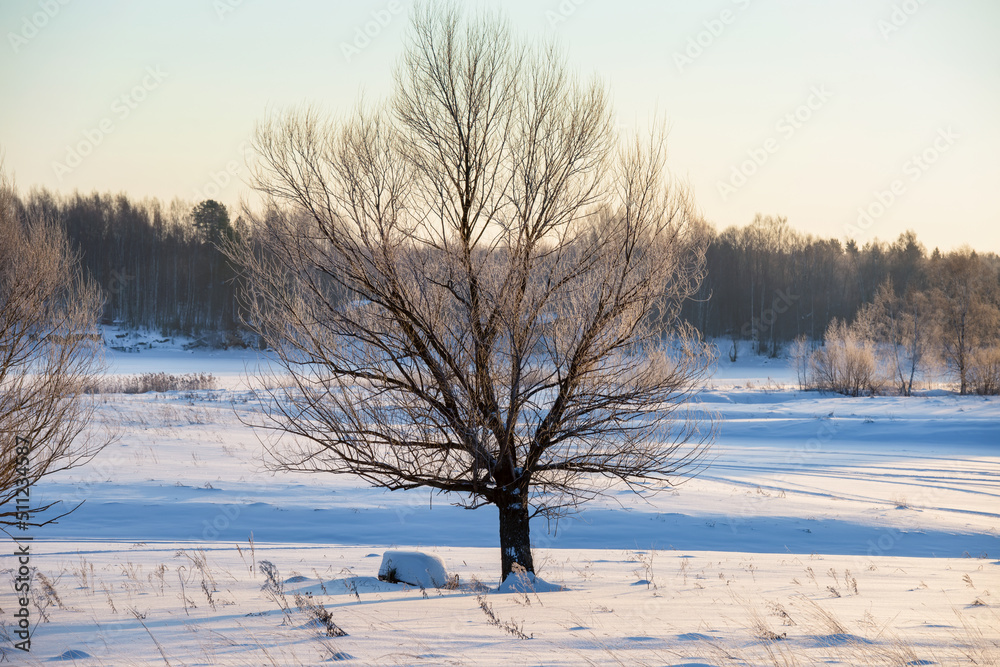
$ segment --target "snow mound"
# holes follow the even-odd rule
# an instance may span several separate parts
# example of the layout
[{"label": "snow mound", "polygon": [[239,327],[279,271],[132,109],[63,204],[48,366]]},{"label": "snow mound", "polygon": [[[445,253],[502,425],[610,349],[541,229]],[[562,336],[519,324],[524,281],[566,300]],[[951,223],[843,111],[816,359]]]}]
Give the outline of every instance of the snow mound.
[{"label": "snow mound", "polygon": [[84,651],[75,649],[71,649],[66,651],[58,656],[51,659],[54,661],[62,661],[77,660],[91,658],[92,656]]},{"label": "snow mound", "polygon": [[423,588],[440,588],[446,585],[448,581],[448,577],[444,563],[439,557],[421,552],[399,551],[392,551],[384,552],[378,575],[379,580],[391,582],[399,582]]},{"label": "snow mound", "polygon": [[496,592],[499,593],[519,593],[532,592],[537,593],[550,592],[554,592],[566,590],[563,586],[549,583],[540,578],[536,577],[534,573],[530,572],[522,572],[524,573],[513,572],[501,583]]},{"label": "snow mound", "polygon": [[341,651],[332,652],[330,656],[325,662],[336,662],[340,661],[353,660],[354,656],[345,652]]}]

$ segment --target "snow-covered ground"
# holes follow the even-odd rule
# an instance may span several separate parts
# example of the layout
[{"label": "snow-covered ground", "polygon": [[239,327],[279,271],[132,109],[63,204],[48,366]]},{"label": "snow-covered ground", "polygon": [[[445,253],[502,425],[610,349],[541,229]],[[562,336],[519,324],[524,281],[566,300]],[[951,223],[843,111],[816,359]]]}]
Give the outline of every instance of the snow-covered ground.
[{"label": "snow-covered ground", "polygon": [[[619,489],[557,525],[531,524],[539,576],[565,590],[533,594],[483,593],[498,583],[497,514],[490,507],[466,512],[425,491],[387,493],[348,477],[267,473],[255,433],[240,420],[251,416],[245,377],[259,362],[253,351],[185,350],[181,341],[154,342],[137,353],[109,352],[109,374],[210,372],[220,379],[218,390],[99,396],[101,418],[120,421],[123,436],[87,466],[48,479],[34,490],[34,502],[87,502],[59,523],[33,531],[32,564],[51,584],[51,594],[40,576],[32,583],[48,621],[35,615],[31,654],[11,650],[15,599],[11,585],[0,588],[0,605],[8,634],[0,644],[15,664],[40,664],[59,657],[78,665],[309,665],[349,656],[352,664],[715,664],[981,664],[1000,655],[1000,401],[939,391],[916,397],[845,398],[797,391],[786,362],[742,356],[735,365],[724,359],[695,407],[715,416],[719,430],[709,466],[696,478],[647,498]],[[458,586],[425,590],[376,580],[382,554],[391,547],[440,555]],[[348,636],[330,638],[310,606],[323,605]],[[263,560],[274,565],[279,586],[268,586]],[[294,593],[313,595],[299,610]]]}]

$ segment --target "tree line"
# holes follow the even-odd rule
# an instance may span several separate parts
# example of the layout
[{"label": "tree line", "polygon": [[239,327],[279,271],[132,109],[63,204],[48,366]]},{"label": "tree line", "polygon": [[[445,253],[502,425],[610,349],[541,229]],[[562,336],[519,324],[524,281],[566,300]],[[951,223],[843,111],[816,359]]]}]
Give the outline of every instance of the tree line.
[{"label": "tree line", "polygon": [[33,189],[27,196],[18,198],[16,205],[23,219],[45,219],[62,229],[80,260],[84,271],[102,288],[105,298],[102,320],[106,323],[118,323],[129,329],[146,328],[160,331],[164,334],[205,335],[224,345],[239,340],[240,326],[237,273],[219,250],[221,242],[236,237],[242,224],[241,220],[232,221],[224,205],[211,200],[195,205],[177,200],[166,205],[155,199],[136,201],[123,194],[100,194],[59,196],[43,189]]},{"label": "tree line", "polygon": [[792,356],[799,361],[802,385],[857,395],[894,391],[909,396],[916,380],[935,370],[956,381],[961,393],[999,393],[1000,377],[1000,259],[995,253],[978,253],[967,247],[943,253],[937,249],[929,252],[912,231],[901,234],[894,242],[871,241],[860,247],[855,241],[817,238],[794,231],[785,218],[759,215],[749,225],[717,231],[707,224],[703,230],[707,269],[698,293],[684,305],[684,316],[705,335],[732,341],[719,346],[735,361],[739,340],[750,340],[755,354],[775,356],[793,340]]},{"label": "tree line", "polygon": [[[967,249],[944,253],[936,249],[929,252],[911,230],[891,242],[872,241],[865,244],[807,235],[795,230],[784,217],[758,215],[749,225],[729,227],[721,231],[705,221],[696,226],[698,242],[704,250],[703,278],[696,292],[682,304],[681,317],[707,338],[727,340],[719,348],[735,357],[740,340],[749,341],[755,354],[774,356],[800,335],[819,343],[833,323],[854,323],[861,313],[870,320],[872,307],[898,309],[906,303],[926,334],[928,347],[948,346],[952,367],[965,368],[973,347],[991,347],[997,337],[994,313],[1000,303],[1000,259],[993,253],[980,254]],[[209,335],[228,345],[245,339],[239,299],[239,272],[219,249],[224,240],[252,232],[239,216],[233,221],[225,207],[211,199],[196,205],[176,199],[167,205],[155,199],[136,201],[123,194],[58,195],[38,188],[16,201],[23,213],[52,220],[65,231],[85,270],[105,292],[104,321],[158,330],[165,334]],[[956,334],[962,343],[945,343],[940,337],[943,321],[972,326],[969,334]],[[923,303],[927,314],[914,315],[917,302]],[[964,304],[958,313],[952,312],[955,303]]]},{"label": "tree line", "polygon": [[706,271],[699,292],[685,305],[684,316],[708,337],[752,341],[754,353],[775,356],[784,344],[802,335],[819,341],[833,320],[853,320],[864,304],[872,302],[880,286],[889,280],[900,295],[910,289],[924,289],[930,284],[933,266],[943,256],[936,248],[930,255],[913,232],[907,232],[891,243],[875,241],[859,246],[853,239],[843,242],[834,238],[819,238],[797,232],[784,217],[758,215],[750,224],[742,227],[733,226],[719,232],[709,225],[705,225]]}]

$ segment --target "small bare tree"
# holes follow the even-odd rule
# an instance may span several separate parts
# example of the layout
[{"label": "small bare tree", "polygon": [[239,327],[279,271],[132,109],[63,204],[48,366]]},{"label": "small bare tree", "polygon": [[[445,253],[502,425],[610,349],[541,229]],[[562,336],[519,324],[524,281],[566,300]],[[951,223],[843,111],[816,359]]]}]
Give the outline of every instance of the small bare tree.
[{"label": "small bare tree", "polygon": [[559,515],[622,481],[636,490],[660,487],[691,471],[707,445],[711,428],[681,412],[710,362],[695,333],[677,322],[678,308],[700,281],[704,251],[690,236],[692,208],[687,192],[667,178],[663,135],[619,146],[606,93],[602,85],[575,81],[554,49],[530,49],[516,42],[504,21],[488,16],[465,22],[454,5],[416,8],[409,47],[396,74],[397,92],[386,107],[359,110],[351,119],[332,124],[310,109],[272,119],[257,130],[255,186],[270,206],[255,222],[251,241],[229,249],[247,273],[249,322],[265,339],[296,386],[261,392],[265,417],[260,425],[297,438],[272,441],[270,450],[279,469],[352,474],[389,490],[427,487],[455,495],[469,509],[491,503],[499,508],[502,579],[518,564],[533,573],[528,520],[534,515]]},{"label": "small bare tree", "polygon": [[59,518],[39,516],[56,503],[41,506],[33,502],[26,514],[20,500],[31,500],[31,487],[43,477],[87,462],[109,439],[106,434],[93,434],[87,429],[93,412],[93,401],[83,394],[102,365],[102,340],[96,329],[103,298],[97,285],[84,277],[62,231],[46,220],[34,219],[19,209],[14,188],[0,173],[0,508],[0,526],[24,528],[43,525]]},{"label": "small bare tree", "polygon": [[997,345],[1000,326],[1000,278],[995,264],[988,262],[969,248],[964,247],[950,253],[932,264],[933,278],[937,286],[931,295],[939,317],[941,354],[959,381],[960,393],[964,395],[969,391],[969,373],[976,351]]},{"label": "small bare tree", "polygon": [[799,387],[804,390],[808,388],[809,384],[809,367],[811,351],[809,342],[806,336],[803,334],[795,338],[790,348],[789,355],[790,362],[793,368],[795,368]]},{"label": "small bare tree", "polygon": [[896,296],[891,280],[887,280],[877,289],[873,302],[863,305],[858,314],[855,326],[863,328],[880,347],[880,353],[889,366],[895,386],[901,395],[910,396],[917,373],[925,370],[931,360],[934,343],[938,336],[931,301],[925,293],[910,288],[903,296]]}]

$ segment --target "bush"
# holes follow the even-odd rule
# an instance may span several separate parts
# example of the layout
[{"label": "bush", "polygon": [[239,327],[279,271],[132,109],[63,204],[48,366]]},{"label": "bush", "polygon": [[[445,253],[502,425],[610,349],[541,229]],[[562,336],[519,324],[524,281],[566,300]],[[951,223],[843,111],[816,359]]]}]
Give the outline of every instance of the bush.
[{"label": "bush", "polygon": [[1000,346],[975,350],[970,357],[968,371],[968,382],[970,390],[980,395],[1000,395]]},{"label": "bush", "polygon": [[848,326],[844,322],[834,319],[827,330],[823,346],[810,354],[807,372],[807,387],[851,396],[874,395],[882,392],[890,380],[885,370],[886,365],[879,362],[875,344],[862,333],[859,326]]}]

